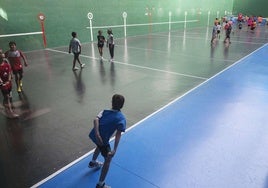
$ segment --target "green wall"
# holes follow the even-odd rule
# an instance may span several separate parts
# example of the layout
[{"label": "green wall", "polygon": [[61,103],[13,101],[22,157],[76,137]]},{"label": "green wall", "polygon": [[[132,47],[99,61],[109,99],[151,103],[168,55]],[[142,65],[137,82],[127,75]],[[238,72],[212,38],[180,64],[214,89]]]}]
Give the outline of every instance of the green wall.
[{"label": "green wall", "polygon": [[[185,12],[187,12],[187,20],[199,20],[187,24],[187,28],[192,27],[206,26],[209,18],[212,24],[218,12],[219,16],[223,16],[225,11],[232,12],[233,0],[218,0],[216,4],[214,0],[139,0],[103,0],[99,1],[93,0],[81,0],[77,1],[69,0],[12,0],[1,0],[0,5],[0,12],[5,12],[7,16],[7,20],[3,18],[5,16],[0,17],[0,35],[23,33],[28,33],[41,31],[40,23],[37,18],[38,13],[43,13],[46,17],[44,24],[45,28],[47,43],[47,47],[52,47],[67,46],[71,37],[70,33],[75,30],[78,34],[78,37],[82,43],[90,42],[89,20],[87,17],[88,12],[93,13],[93,20],[92,20],[94,36],[94,42],[97,34],[97,30],[101,29],[105,31],[105,36],[107,27],[118,25],[123,25],[123,20],[122,13],[127,11],[127,24],[138,24],[159,23],[152,26],[144,25],[127,27],[127,36],[145,35],[151,32],[168,32],[168,27],[169,15],[171,11],[171,22],[185,21]],[[19,48],[23,50],[27,50],[44,49],[43,43],[42,34],[34,35],[10,37],[0,37],[1,48],[6,49],[10,40],[15,40]],[[114,37],[119,38],[125,37],[123,27],[113,27]],[[170,30],[184,29],[184,23],[173,23]],[[148,11],[152,13],[151,16],[145,15]]]},{"label": "green wall", "polygon": [[267,11],[268,5],[268,0],[234,0],[233,9],[234,14],[236,14],[240,12],[247,15],[260,16],[264,16],[262,17],[268,18],[268,9]]}]

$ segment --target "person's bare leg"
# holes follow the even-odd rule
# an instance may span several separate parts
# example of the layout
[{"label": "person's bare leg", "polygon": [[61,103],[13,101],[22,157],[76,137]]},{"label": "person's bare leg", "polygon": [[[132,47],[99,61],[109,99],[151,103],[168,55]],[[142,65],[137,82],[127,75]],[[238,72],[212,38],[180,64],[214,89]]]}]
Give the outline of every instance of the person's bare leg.
[{"label": "person's bare leg", "polygon": [[101,173],[99,180],[99,182],[104,182],[107,174],[109,170],[111,159],[112,161],[112,156],[107,156],[109,157],[106,157],[102,168]]},{"label": "person's bare leg", "polygon": [[19,116],[15,113],[14,112],[12,108],[11,100],[11,96],[10,95],[6,95],[4,98],[4,102],[3,102],[5,109],[6,112],[8,116],[14,118],[12,117],[17,117]]},{"label": "person's bare leg", "polygon": [[73,69],[75,69],[76,59],[74,57],[73,62]]},{"label": "person's bare leg", "polygon": [[93,154],[92,161],[96,161],[98,156],[100,152],[99,148],[97,147],[94,152]]}]

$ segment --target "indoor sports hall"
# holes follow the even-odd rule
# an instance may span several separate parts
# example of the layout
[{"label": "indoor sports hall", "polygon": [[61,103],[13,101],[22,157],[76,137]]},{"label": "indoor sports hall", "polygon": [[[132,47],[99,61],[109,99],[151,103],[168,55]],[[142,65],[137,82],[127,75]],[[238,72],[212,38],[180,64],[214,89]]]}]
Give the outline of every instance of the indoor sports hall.
[{"label": "indoor sports hall", "polygon": [[[100,176],[100,169],[87,168],[95,147],[88,135],[93,126],[93,120],[101,110],[111,108],[111,99],[114,93],[122,94],[126,100],[122,110],[127,120],[127,130],[122,136],[115,156],[112,161],[105,183],[114,188],[256,188],[268,188],[268,129],[267,125],[268,95],[268,28],[265,9],[268,5],[264,0],[253,1],[220,0],[215,3],[211,0],[167,1],[156,0],[134,1],[120,0],[96,2],[83,0],[76,2],[63,0],[51,1],[17,0],[16,2],[4,1],[0,2],[0,48],[7,52],[9,41],[14,41],[27,58],[28,66],[24,68],[23,91],[18,93],[13,82],[12,99],[13,109],[20,116],[16,118],[8,117],[2,102],[4,97],[0,95],[0,187],[7,188],[35,187],[50,188],[95,188]],[[97,46],[97,34],[100,29],[107,38],[107,29],[113,29],[115,48],[114,62],[109,62],[110,56],[107,46],[103,50],[103,59],[100,58]],[[68,52],[72,31],[76,31],[82,44],[80,59],[85,68],[72,71],[73,54]],[[213,26],[215,18],[225,18],[232,21],[232,31],[229,42],[224,42],[225,36],[224,27],[219,36],[211,43]],[[245,16],[262,16],[263,20],[252,30],[244,21],[241,30],[237,26],[237,16],[240,12]],[[113,147],[113,137],[110,142]],[[104,161],[100,155],[99,160]]]}]

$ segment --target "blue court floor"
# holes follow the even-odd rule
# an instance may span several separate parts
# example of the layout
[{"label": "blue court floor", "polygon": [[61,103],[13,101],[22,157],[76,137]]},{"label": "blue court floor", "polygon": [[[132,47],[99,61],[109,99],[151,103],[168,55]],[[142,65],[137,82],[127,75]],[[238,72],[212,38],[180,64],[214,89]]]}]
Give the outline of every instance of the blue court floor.
[{"label": "blue court floor", "polygon": [[[210,188],[268,188],[268,154],[267,150],[268,142],[268,118],[267,114],[268,108],[268,45],[266,44],[237,62],[191,90],[185,94],[136,124],[123,135],[118,152],[113,160],[106,182],[114,188],[183,188],[187,187]],[[92,156],[91,152],[33,187],[53,188],[94,187],[99,177],[100,171],[89,169],[87,166]]]}]

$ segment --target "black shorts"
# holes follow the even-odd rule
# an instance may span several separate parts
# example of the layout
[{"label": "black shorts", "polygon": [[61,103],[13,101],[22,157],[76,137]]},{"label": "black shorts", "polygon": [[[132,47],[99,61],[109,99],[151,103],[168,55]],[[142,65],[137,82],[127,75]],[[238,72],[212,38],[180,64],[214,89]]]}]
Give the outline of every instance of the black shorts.
[{"label": "black shorts", "polygon": [[12,88],[8,89],[1,89],[1,91],[4,97],[5,96],[10,95]]},{"label": "black shorts", "polygon": [[105,43],[98,43],[98,45],[96,45],[100,48],[103,48],[104,44]]},{"label": "black shorts", "polygon": [[102,156],[105,157],[107,157],[109,152],[111,152],[111,148],[109,143],[108,145],[101,146],[97,145],[97,147],[98,147],[100,151]]},{"label": "black shorts", "polygon": [[75,53],[74,51],[73,55],[74,53],[74,58],[78,59],[77,58],[79,57],[80,53]]},{"label": "black shorts", "polygon": [[12,71],[14,75],[19,74],[21,74],[19,75],[23,74],[23,69],[18,69],[20,70],[14,70]]}]

